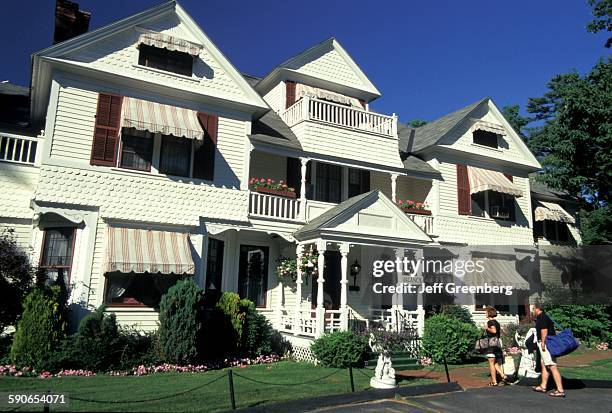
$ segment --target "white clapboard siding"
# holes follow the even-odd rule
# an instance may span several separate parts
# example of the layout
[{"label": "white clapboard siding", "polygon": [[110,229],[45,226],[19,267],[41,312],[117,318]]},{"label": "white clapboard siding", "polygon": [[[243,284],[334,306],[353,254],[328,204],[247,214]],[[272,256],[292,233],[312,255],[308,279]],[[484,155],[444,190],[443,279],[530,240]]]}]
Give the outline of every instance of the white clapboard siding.
[{"label": "white clapboard siding", "polygon": [[[34,213],[30,207],[30,202],[34,194],[39,175],[39,168],[29,165],[23,165],[12,163],[6,163],[0,162],[0,217],[24,219],[31,219]],[[43,143],[39,141],[39,146]]]},{"label": "white clapboard siding", "polygon": [[70,87],[60,87],[56,116],[51,148],[51,156],[62,159],[68,159],[72,161],[80,161],[89,163],[95,122],[95,118],[97,106],[98,94],[92,91]]},{"label": "white clapboard siding", "polygon": [[360,89],[365,86],[355,72],[343,58],[337,50],[333,49],[319,56],[311,56],[307,54],[303,55],[301,60],[295,62],[292,66],[296,67],[298,72],[303,74],[339,84]]},{"label": "white clapboard siding", "polygon": [[219,119],[217,147],[218,151],[215,163],[215,174],[214,181],[216,185],[223,186],[230,188],[240,188],[240,183],[243,173],[247,141],[246,132],[246,126],[244,121],[220,117]]},{"label": "white clapboard siding", "polygon": [[284,82],[281,82],[273,88],[263,97],[267,104],[276,112],[280,112],[285,110],[286,102],[285,98],[286,96],[285,91],[286,87]]},{"label": "white clapboard siding", "polygon": [[18,246],[28,254],[32,252],[31,250],[30,243],[32,232],[32,220],[24,219],[12,219],[0,217],[0,235],[5,234],[12,233],[12,236]]}]

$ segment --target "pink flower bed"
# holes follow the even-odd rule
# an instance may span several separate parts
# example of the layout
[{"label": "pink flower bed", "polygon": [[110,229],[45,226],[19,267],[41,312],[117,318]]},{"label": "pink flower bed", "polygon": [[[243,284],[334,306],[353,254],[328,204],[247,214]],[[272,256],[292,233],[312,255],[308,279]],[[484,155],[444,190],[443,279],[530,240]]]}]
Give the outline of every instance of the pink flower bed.
[{"label": "pink flower bed", "polygon": [[609,344],[607,342],[603,342],[596,345],[597,350],[602,351],[607,351],[609,348]]},{"label": "pink flower bed", "polygon": [[417,363],[423,366],[429,366],[433,364],[433,362],[431,358],[427,357],[421,357]]},{"label": "pink flower bed", "polygon": [[[129,371],[111,371],[105,374],[113,376],[125,376],[129,375],[142,376],[152,374],[173,372],[176,373],[199,373],[229,367],[238,367],[243,368],[249,365],[268,364],[280,361],[281,357],[273,354],[268,356],[260,356],[254,359],[244,358],[235,358],[212,362],[204,364],[183,366],[179,365],[164,363],[166,364],[148,366],[142,365],[135,367]],[[96,376],[95,372],[81,369],[77,370],[67,369],[54,374],[48,371],[44,371],[39,373],[32,369],[27,368],[19,369],[12,365],[0,365],[0,376],[25,377],[38,377],[42,379],[67,377],[71,376],[86,377]]]}]

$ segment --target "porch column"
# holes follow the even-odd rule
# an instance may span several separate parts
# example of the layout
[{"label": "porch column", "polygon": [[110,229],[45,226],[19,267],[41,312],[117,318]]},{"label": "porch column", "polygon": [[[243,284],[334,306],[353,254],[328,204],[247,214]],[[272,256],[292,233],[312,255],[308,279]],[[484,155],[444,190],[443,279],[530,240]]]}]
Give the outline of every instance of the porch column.
[{"label": "porch column", "polygon": [[396,179],[397,181],[398,174],[391,174],[391,200],[395,203],[397,202],[396,189]]},{"label": "porch column", "polygon": [[277,303],[276,312],[277,326],[276,328],[280,330],[282,326],[283,303],[284,299],[284,290],[282,281],[279,280],[278,283],[279,294]]},{"label": "porch column", "polygon": [[348,288],[348,254],[351,246],[347,243],[343,243],[340,245],[341,261],[341,278],[340,285],[341,283],[340,306],[340,326],[341,330],[348,330],[348,296],[347,292]]},{"label": "porch column", "polygon": [[[404,298],[402,293],[396,292],[392,298],[392,307],[394,311],[394,320],[395,325],[393,327],[398,331],[402,331],[404,326],[403,325],[403,308]],[[395,286],[398,287],[403,283],[403,264],[397,267],[397,276]],[[404,248],[397,248],[394,250],[396,261],[403,263],[405,252]]]},{"label": "porch column", "polygon": [[306,185],[307,165],[310,159],[304,158],[300,158],[301,163],[301,167],[300,172],[301,170],[300,193],[300,210],[299,208],[300,218],[305,221],[306,199]]},{"label": "porch column", "polygon": [[298,264],[297,266],[296,289],[296,299],[294,319],[293,334],[298,336],[301,332],[301,318],[302,296],[302,284],[303,284],[301,267],[299,263],[303,253],[304,247],[302,244],[298,244],[296,248],[296,260]]},{"label": "porch column", "polygon": [[326,242],[322,240],[317,241],[318,261],[318,277],[317,281],[318,285],[317,290],[316,324],[317,327],[316,336],[319,337],[324,333],[325,321],[324,294],[324,272],[325,260]]}]

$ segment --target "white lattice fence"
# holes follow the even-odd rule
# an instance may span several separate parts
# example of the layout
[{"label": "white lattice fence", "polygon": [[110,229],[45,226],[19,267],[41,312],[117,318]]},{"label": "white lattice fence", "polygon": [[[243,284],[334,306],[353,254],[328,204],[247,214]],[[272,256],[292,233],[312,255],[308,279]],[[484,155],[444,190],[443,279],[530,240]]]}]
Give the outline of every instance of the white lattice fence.
[{"label": "white lattice fence", "polygon": [[311,350],[307,347],[293,345],[292,348],[292,354],[294,358],[298,361],[303,361],[315,364],[315,366],[318,362]]}]

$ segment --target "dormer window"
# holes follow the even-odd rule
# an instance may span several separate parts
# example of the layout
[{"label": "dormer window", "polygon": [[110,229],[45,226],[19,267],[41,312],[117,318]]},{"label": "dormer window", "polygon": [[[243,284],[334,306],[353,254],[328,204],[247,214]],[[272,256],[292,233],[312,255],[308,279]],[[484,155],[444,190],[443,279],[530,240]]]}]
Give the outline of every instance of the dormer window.
[{"label": "dormer window", "polygon": [[162,48],[158,48],[153,46],[149,46],[142,44],[139,49],[139,65],[153,68],[192,77],[193,69],[193,57],[187,53],[172,51]]},{"label": "dormer window", "polygon": [[472,126],[471,130],[473,135],[473,144],[480,145],[496,149],[502,147],[507,149],[507,145],[504,145],[503,135],[506,135],[505,129],[500,125],[479,120]]},{"label": "dormer window", "polygon": [[500,135],[490,132],[482,130],[475,130],[473,133],[473,142],[476,144],[485,146],[497,149],[499,146],[498,144]]},{"label": "dormer window", "polygon": [[139,41],[139,54],[138,63],[139,65],[170,72],[191,77],[193,73],[194,57],[198,56],[201,50],[201,46],[191,42],[171,36],[160,33],[145,33],[140,36]]}]

